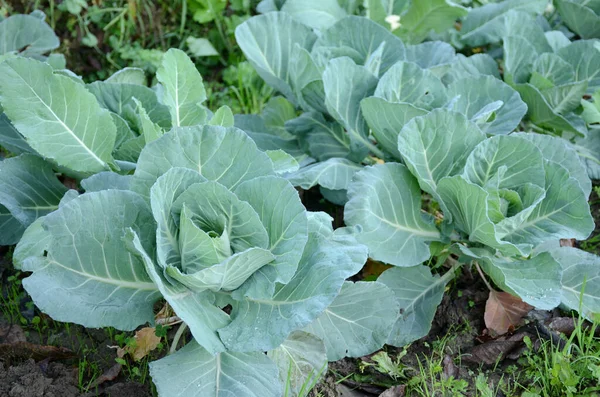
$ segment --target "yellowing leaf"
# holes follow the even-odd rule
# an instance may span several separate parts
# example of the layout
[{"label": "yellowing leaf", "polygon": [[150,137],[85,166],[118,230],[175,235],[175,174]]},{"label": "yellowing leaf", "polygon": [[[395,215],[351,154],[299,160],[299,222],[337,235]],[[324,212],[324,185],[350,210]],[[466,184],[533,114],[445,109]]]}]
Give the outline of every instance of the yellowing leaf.
[{"label": "yellowing leaf", "polygon": [[139,361],[147,355],[152,351],[156,349],[159,344],[161,339],[155,335],[155,328],[147,327],[136,332],[134,338],[136,343],[132,346],[128,346],[126,349],[129,354],[133,357],[135,361]]},{"label": "yellowing leaf", "polygon": [[518,324],[521,320],[533,307],[520,299],[506,292],[490,291],[489,297],[486,303],[486,307],[484,317],[485,323],[487,328],[500,335],[505,334],[512,327]]}]

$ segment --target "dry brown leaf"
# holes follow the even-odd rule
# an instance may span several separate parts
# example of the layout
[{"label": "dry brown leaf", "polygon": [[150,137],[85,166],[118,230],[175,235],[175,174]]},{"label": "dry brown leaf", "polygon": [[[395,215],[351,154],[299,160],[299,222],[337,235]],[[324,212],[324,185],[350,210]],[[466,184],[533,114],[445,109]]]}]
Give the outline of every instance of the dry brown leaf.
[{"label": "dry brown leaf", "polygon": [[104,383],[108,381],[111,381],[117,378],[117,377],[120,373],[122,368],[121,364],[116,363],[95,380],[91,383],[90,388],[93,389]]},{"label": "dry brown leaf", "polygon": [[147,355],[152,351],[157,348],[161,340],[155,333],[155,328],[151,327],[143,328],[136,332],[134,338],[136,342],[134,346],[127,346],[126,349],[129,354],[133,357],[136,362],[140,360]]},{"label": "dry brown leaf", "polygon": [[510,327],[515,327],[527,313],[533,309],[532,306],[524,302],[519,298],[505,292],[491,291],[489,297],[486,303],[484,318],[486,327],[497,334],[502,335],[509,331]]},{"label": "dry brown leaf", "polygon": [[523,340],[525,336],[531,337],[531,335],[527,333],[520,333],[507,337],[501,337],[497,339],[486,342],[480,345],[475,346],[462,358],[466,361],[479,364],[483,363],[489,365],[493,365],[507,356],[525,346]]}]

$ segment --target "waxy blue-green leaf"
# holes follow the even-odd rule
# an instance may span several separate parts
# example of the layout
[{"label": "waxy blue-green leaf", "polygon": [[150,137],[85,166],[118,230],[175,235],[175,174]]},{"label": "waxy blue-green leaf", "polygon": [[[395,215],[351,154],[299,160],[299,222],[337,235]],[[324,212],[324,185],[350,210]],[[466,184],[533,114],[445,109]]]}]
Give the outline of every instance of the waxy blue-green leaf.
[{"label": "waxy blue-green leaf", "polygon": [[290,14],[296,20],[305,25],[317,30],[324,31],[333,25],[339,20],[347,16],[346,12],[339,4],[337,0],[287,0],[282,6],[281,11]]},{"label": "waxy blue-green leaf", "polygon": [[226,127],[234,127],[234,116],[230,108],[226,105],[221,107],[215,112],[213,116],[208,123],[210,125],[216,125]]},{"label": "waxy blue-green leaf", "polygon": [[[451,110],[465,114],[470,119],[476,122],[484,133],[492,135],[504,135],[510,133],[516,128],[527,111],[527,106],[521,99],[518,92],[497,78],[487,75],[477,77],[465,78],[454,81],[448,88],[447,97],[453,99]],[[477,119],[482,109],[491,103],[501,101],[502,105],[489,116]]]},{"label": "waxy blue-green leaf", "polygon": [[187,55],[183,51],[173,48],[166,52],[162,62],[156,73],[156,77],[163,87],[163,93],[162,102],[170,108],[172,127],[191,126],[203,123],[206,119],[206,111],[199,106],[206,100],[206,93],[201,75],[197,70],[194,64]]},{"label": "waxy blue-green leaf", "polygon": [[456,54],[455,50],[450,44],[440,41],[430,41],[415,45],[406,46],[406,61],[418,64],[421,68],[431,70],[436,76],[441,77],[447,70],[451,68],[451,64],[455,62],[456,58]]},{"label": "waxy blue-green leaf", "polygon": [[281,384],[278,380],[278,367],[262,352],[243,353],[233,352],[211,353],[192,341],[174,354],[165,357],[157,361],[150,363],[150,374],[157,388],[159,395],[173,397],[277,397],[283,396],[283,389]]},{"label": "waxy blue-green leaf", "polygon": [[555,113],[562,114],[567,114],[570,112],[574,111],[580,106],[582,98],[585,96],[588,82],[586,80],[553,87],[549,87],[541,90],[542,94]]},{"label": "waxy blue-green leaf", "polygon": [[324,104],[325,94],[322,79],[322,68],[318,67],[309,51],[305,48],[296,43],[293,48],[291,55],[291,62],[289,72],[294,93],[301,107],[307,111],[315,110],[324,113],[328,112]]},{"label": "waxy blue-green leaf", "polygon": [[[175,199],[171,208],[171,214],[177,220],[185,204],[194,223],[202,230],[212,231],[226,238],[233,253],[239,253],[254,247],[267,248],[269,243],[268,234],[257,213],[251,205],[238,197],[224,186],[214,181],[200,182],[188,187]],[[204,264],[203,268],[214,264],[213,263]]]},{"label": "waxy blue-green leaf", "polygon": [[421,192],[418,183],[405,166],[394,163],[385,164],[368,167],[357,173],[348,190],[349,199],[344,212],[346,224],[353,226],[360,225],[362,230],[357,236],[358,241],[368,246],[370,257],[393,265],[407,267],[416,265],[429,258],[428,242],[438,240],[441,236],[431,219],[426,219],[421,212]]},{"label": "waxy blue-green leaf", "polygon": [[86,193],[111,189],[120,190],[130,190],[130,186],[132,177],[131,175],[122,175],[112,172],[106,171],[108,172],[102,172],[94,175],[81,181],[81,186],[85,189]]},{"label": "waxy blue-green leaf", "polygon": [[548,135],[531,133],[515,133],[514,135],[528,140],[534,143],[543,155],[544,159],[555,162],[559,164],[569,171],[570,176],[577,179],[586,197],[589,197],[592,189],[592,183],[586,172],[576,151],[568,144],[566,140]]},{"label": "waxy blue-green leaf", "polygon": [[557,54],[573,66],[575,73],[575,81],[588,81],[588,94],[592,94],[600,88],[600,70],[597,66],[600,62],[600,42],[597,40],[579,40],[573,42],[569,45],[558,50]]},{"label": "waxy blue-green leaf", "polygon": [[157,253],[156,258],[160,266],[165,268],[169,265],[178,267],[181,263],[181,254],[179,250],[180,245],[178,241],[178,228],[172,213],[174,203],[187,188],[195,184],[205,182],[204,178],[194,170],[178,167],[173,167],[159,177],[149,192],[152,212],[157,225],[156,233]]},{"label": "waxy blue-green leaf", "polygon": [[291,87],[291,78],[290,73],[291,55],[296,43],[302,48],[310,49],[316,39],[316,35],[312,32],[310,28],[296,21],[286,13],[278,13],[270,13],[254,17],[245,22],[237,27],[235,33],[238,44],[261,78],[271,86],[294,102],[294,94]]},{"label": "waxy blue-green leaf", "polygon": [[362,100],[361,105],[362,114],[370,128],[373,135],[377,141],[378,145],[382,147],[396,159],[401,159],[401,155],[398,149],[398,136],[403,127],[413,118],[427,114],[427,110],[416,107],[409,103],[398,103],[390,102],[382,98],[374,97],[370,97]]},{"label": "waxy blue-green leaf", "polygon": [[213,355],[226,350],[216,331],[230,322],[229,317],[225,312],[215,305],[215,295],[209,291],[196,293],[181,284],[166,279],[163,268],[156,265],[153,259],[148,252],[142,245],[138,236],[133,230],[129,229],[124,239],[127,243],[127,248],[144,262],[146,273],[154,282],[164,298],[178,315],[188,326],[196,341]]},{"label": "waxy blue-green leaf", "polygon": [[396,62],[405,58],[405,48],[403,42],[386,29],[375,22],[363,17],[353,16],[349,16],[337,22],[334,26],[333,26],[322,34],[316,41],[312,50],[313,58],[317,51],[327,53],[324,50],[334,51],[323,59],[323,65],[326,65],[328,61],[339,56],[339,51],[345,50],[347,55],[354,54],[353,60],[358,64],[363,65],[365,64],[373,52],[377,49],[385,42],[385,46],[383,50],[379,71],[381,76]]},{"label": "waxy blue-green leaf", "polygon": [[[17,220],[11,213],[7,208],[0,204],[0,227],[2,228],[2,232],[0,234],[0,245],[11,245],[15,244],[19,241],[26,230],[22,223]],[[17,265],[14,266],[18,269]]]},{"label": "waxy blue-green leaf", "polygon": [[355,64],[350,58],[342,57],[330,61],[323,74],[323,81],[325,93],[325,104],[330,114],[345,127],[350,138],[352,151],[359,151],[370,144],[368,140],[368,127],[361,113],[360,106],[361,100],[372,95],[377,85],[377,79],[364,67]]},{"label": "waxy blue-green leaf", "polygon": [[140,85],[146,85],[147,83],[145,74],[144,70],[139,68],[133,67],[126,67],[111,75],[110,77],[106,79],[106,82],[115,83],[135,84]]},{"label": "waxy blue-green leaf", "polygon": [[339,292],[345,279],[359,271],[367,259],[366,247],[358,244],[353,236],[341,229],[327,237],[311,233],[296,273],[287,285],[277,284],[273,295],[265,291],[262,296],[246,297],[240,301],[232,303],[233,308],[231,314],[232,322],[226,327],[219,330],[220,338],[230,351],[266,351],[274,348],[283,342],[291,332],[309,324],[330,305]]},{"label": "waxy blue-green leaf", "polygon": [[141,198],[133,192],[110,190],[81,195],[44,218],[43,225],[53,239],[46,249],[48,256],[27,258],[24,262],[23,271],[34,271],[32,275],[23,280],[23,285],[41,310],[59,321],[73,322],[89,327],[111,326],[123,330],[132,330],[144,323],[153,321],[153,303],[159,297],[158,288],[146,273],[143,263],[135,256],[127,251],[123,238],[126,228],[133,228],[140,234],[143,245],[151,250],[154,245],[153,219],[150,210]]},{"label": "waxy blue-green leaf", "polygon": [[600,312],[600,289],[597,280],[600,276],[600,264],[598,256],[575,248],[567,247],[559,247],[549,251],[552,256],[559,262],[562,268],[562,288],[561,301],[563,306],[571,310],[577,310],[584,316],[591,320]]},{"label": "waxy blue-green leaf", "polygon": [[514,243],[539,244],[551,239],[574,238],[584,241],[594,229],[594,222],[587,201],[587,197],[579,184],[578,180],[570,176],[569,171],[558,163],[545,160],[545,180],[546,196],[523,223],[500,238]]},{"label": "waxy blue-green leaf", "polygon": [[[35,151],[27,144],[25,139],[12,124],[4,112],[0,114],[0,146],[14,154],[18,155],[24,153],[31,153]],[[2,112],[2,109],[0,105],[0,112]]]},{"label": "waxy blue-green leaf", "polygon": [[438,306],[442,299],[446,285],[454,276],[454,271],[449,271],[443,276],[432,276],[430,269],[426,266],[420,265],[415,267],[389,269],[382,273],[377,281],[384,284],[393,291],[400,310],[386,343],[399,347],[404,346],[428,334]]},{"label": "waxy blue-green leaf", "polygon": [[269,150],[265,151],[266,155],[271,159],[275,173],[280,174],[284,174],[298,171],[300,166],[296,159],[292,156],[281,149],[275,150]]},{"label": "waxy blue-green leaf", "polygon": [[402,22],[400,28],[394,32],[394,33],[410,43],[418,43],[424,40],[428,35],[432,31],[439,33],[453,26],[458,19],[468,14],[467,9],[449,0],[420,0],[411,2],[407,10],[402,16]]},{"label": "waxy blue-green leaf", "polygon": [[261,222],[268,234],[268,249],[275,257],[268,267],[261,268],[256,276],[270,280],[272,284],[276,282],[283,283],[288,283],[294,275],[308,238],[306,230],[307,226],[306,210],[302,204],[296,190],[284,179],[271,176],[263,176],[244,182],[234,189],[234,193],[240,199],[251,205],[257,213]]},{"label": "waxy blue-green leaf", "polygon": [[481,264],[486,273],[490,275],[496,285],[517,295],[525,302],[541,310],[552,310],[561,303],[561,285],[562,269],[559,263],[548,253],[542,253],[527,260],[516,260],[508,258],[499,258],[493,255],[485,256]]},{"label": "waxy blue-green leaf", "polygon": [[[13,253],[13,264],[15,269],[21,270],[26,259],[33,256],[38,257],[42,257],[52,241],[52,236],[43,227],[44,217],[39,218],[30,225],[26,229],[8,212],[10,216],[15,224],[14,228],[7,223],[0,223],[0,226],[16,234],[20,232],[23,235],[18,235],[19,241]],[[0,214],[2,213],[2,208],[0,205]],[[0,215],[0,220],[2,219]]]},{"label": "waxy blue-green leaf", "polygon": [[406,165],[413,175],[417,177],[421,189],[431,194],[443,207],[443,202],[437,193],[437,184],[443,177],[455,175],[463,169],[469,155],[478,144],[485,139],[485,136],[477,126],[461,114],[441,109],[437,109],[424,116],[413,119],[402,129],[398,137],[398,149]]},{"label": "waxy blue-green leaf", "polygon": [[[581,102],[583,109],[581,116],[587,124],[600,124],[600,89],[591,96],[592,101],[582,99]],[[0,137],[3,135],[1,130],[2,126],[1,122],[2,117],[0,114]],[[4,141],[0,141],[0,145],[4,145]]]},{"label": "waxy blue-green leaf", "polygon": [[443,178],[438,184],[438,193],[448,210],[452,215],[452,219],[456,227],[465,233],[469,236],[469,241],[481,243],[495,249],[499,250],[506,255],[520,255],[525,254],[521,251],[528,247],[518,247],[508,242],[500,241],[497,235],[496,228],[489,216],[489,194],[486,190],[479,186],[466,180],[461,175]]},{"label": "waxy blue-green leaf", "polygon": [[144,138],[145,143],[149,143],[157,139],[165,133],[164,129],[152,121],[152,120],[144,108],[141,102],[135,98],[133,98],[136,105],[136,109],[138,114],[139,120],[140,136],[141,134]]},{"label": "waxy blue-green leaf", "polygon": [[306,385],[310,385],[316,383],[320,377],[326,373],[327,369],[327,358],[325,346],[322,340],[315,336],[303,331],[295,331],[277,348],[268,352],[267,355],[277,366],[279,370],[279,378],[288,392],[288,397],[300,397],[302,392],[306,391]]},{"label": "waxy blue-green leaf", "polygon": [[59,47],[60,43],[58,38],[49,25],[44,20],[32,15],[15,15],[0,21],[0,55],[15,51],[26,57],[42,55]]},{"label": "waxy blue-green leaf", "polygon": [[140,102],[151,121],[165,129],[171,129],[171,118],[168,107],[160,103],[157,97],[156,92],[149,88],[138,84],[122,83],[116,83],[97,81],[86,86],[89,91],[95,95],[97,100],[101,106],[117,114],[127,121],[130,125],[136,127],[141,133],[142,127],[134,98]]},{"label": "waxy blue-green leaf", "polygon": [[585,124],[581,125],[574,124],[571,120],[555,112],[538,88],[530,84],[516,84],[515,88],[526,103],[528,104],[527,115],[532,122],[539,126],[560,131],[566,131],[574,133],[579,136],[584,136],[587,132]]},{"label": "waxy blue-green leaf", "polygon": [[514,0],[509,0],[498,3],[489,3],[481,7],[475,8],[469,12],[468,16],[464,19],[461,29],[461,40],[471,47],[475,47],[498,42],[508,33],[506,29],[505,18],[506,14],[511,11],[518,11],[525,12],[529,14],[540,14],[544,11],[547,4],[547,0],[532,0],[528,1]]},{"label": "waxy blue-green leaf", "polygon": [[584,39],[600,38],[600,9],[599,2],[594,0],[590,1],[580,0],[557,0],[556,4],[559,14],[566,25]]},{"label": "waxy blue-green leaf", "polygon": [[[274,174],[272,163],[268,156],[259,150],[254,142],[242,131],[234,127],[226,128],[218,126],[197,126],[193,127],[176,128],[146,146],[140,156],[132,183],[132,189],[145,197],[149,197],[150,188],[159,177],[173,167],[189,168],[201,174],[204,178],[218,182],[226,187],[231,189],[243,182],[257,177]],[[243,160],[244,167],[235,166]]]},{"label": "waxy blue-green leaf", "polygon": [[546,79],[551,82],[555,86],[571,83],[574,81],[575,77],[574,69],[572,65],[559,56],[553,53],[543,53],[534,60],[532,68],[533,72]]},{"label": "waxy blue-green leaf", "polygon": [[392,291],[383,284],[376,282],[345,282],[339,294],[336,298],[314,322],[303,329],[317,336],[324,341],[329,361],[336,361],[346,357],[360,357],[378,350],[385,344],[395,319],[390,313],[398,313],[399,307]]},{"label": "waxy blue-green leaf", "polygon": [[306,141],[311,156],[320,161],[324,161],[334,157],[347,158],[357,161],[361,161],[368,153],[368,148],[354,152],[351,151],[351,139],[344,129],[342,125],[334,121],[327,121],[322,113],[313,111],[304,113],[298,117],[288,121],[285,125],[288,130],[299,138],[299,140]]},{"label": "waxy blue-green leaf", "polygon": [[469,58],[459,53],[456,57],[456,60],[442,77],[444,84],[448,85],[457,80],[467,77],[472,77],[482,75],[489,75],[500,79],[498,64],[490,55],[483,53],[471,55]]},{"label": "waxy blue-green leaf", "polygon": [[[275,259],[274,255],[268,250],[254,247],[242,252],[232,254],[220,263],[205,267],[193,272],[188,264],[186,273],[184,273],[176,267],[170,266],[166,268],[166,273],[171,277],[195,292],[201,292],[207,290],[218,292],[223,291],[227,292],[235,290],[239,287],[255,272]],[[186,251],[182,249],[182,258],[186,256]]]},{"label": "waxy blue-green leaf", "polygon": [[[60,201],[67,189],[57,178],[50,164],[39,157],[29,154],[22,155],[0,161],[0,205],[7,209],[14,218],[25,228],[35,221],[36,219],[57,209]],[[16,232],[6,225],[0,231],[0,240],[7,245],[17,243],[20,235],[11,236]],[[22,229],[13,224],[17,230]]]},{"label": "waxy blue-green leaf", "polygon": [[430,110],[444,105],[448,100],[446,89],[439,78],[427,69],[423,69],[416,64],[411,62],[397,62],[382,76],[378,83],[374,96],[385,99],[390,102],[411,104],[415,107]]},{"label": "waxy blue-green leaf", "polygon": [[513,189],[528,183],[533,183],[543,188],[545,184],[544,159],[541,152],[534,143],[516,136],[497,136],[487,139],[477,145],[470,154],[466,162],[463,177],[468,181],[484,188]]},{"label": "waxy blue-green leaf", "polygon": [[292,185],[301,187],[307,190],[314,186],[319,185],[332,190],[343,190],[347,189],[355,173],[359,171],[362,167],[358,164],[348,160],[340,158],[332,158],[325,161],[308,165],[293,173],[285,176]]},{"label": "waxy blue-green leaf", "polygon": [[87,92],[85,87],[66,77],[54,74],[51,66],[33,59],[21,58],[13,58],[0,64],[0,100],[4,111],[15,127],[26,139],[28,144],[44,157],[52,159],[59,165],[78,172],[90,173],[108,170],[113,160],[111,153],[115,145],[116,128],[108,112],[100,108],[94,96]]}]

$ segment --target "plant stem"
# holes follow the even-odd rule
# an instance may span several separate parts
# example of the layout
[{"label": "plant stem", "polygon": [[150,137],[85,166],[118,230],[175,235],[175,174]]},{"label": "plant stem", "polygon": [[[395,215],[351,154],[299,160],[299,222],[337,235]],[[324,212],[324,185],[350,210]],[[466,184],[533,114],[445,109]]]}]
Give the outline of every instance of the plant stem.
[{"label": "plant stem", "polygon": [[174,337],[173,342],[170,349],[169,354],[172,354],[176,352],[177,348],[177,346],[181,337],[187,328],[187,324],[185,323],[181,323]]},{"label": "plant stem", "polygon": [[487,288],[488,288],[490,292],[493,292],[494,290],[489,283],[486,278],[482,270],[477,262],[474,262],[476,268],[479,274],[483,280]]}]

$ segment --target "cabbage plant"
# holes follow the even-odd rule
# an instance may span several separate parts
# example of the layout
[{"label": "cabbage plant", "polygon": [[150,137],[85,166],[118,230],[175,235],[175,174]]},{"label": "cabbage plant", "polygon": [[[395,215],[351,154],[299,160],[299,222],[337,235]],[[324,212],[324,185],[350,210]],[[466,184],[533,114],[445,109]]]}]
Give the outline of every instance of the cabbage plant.
[{"label": "cabbage plant", "polygon": [[[390,162],[368,167],[357,173],[349,189],[349,201],[345,207],[345,220],[347,225],[362,225],[357,240],[368,246],[371,258],[396,266],[382,273],[378,280],[393,289],[403,308],[388,342],[394,345],[404,345],[427,334],[437,306],[441,300],[446,283],[454,277],[454,269],[462,264],[476,262],[497,286],[537,308],[549,310],[560,305],[568,309],[581,310],[583,315],[589,317],[598,312],[598,257],[575,249],[559,248],[559,239],[586,239],[595,228],[587,200],[591,190],[591,183],[576,153],[563,139],[540,134],[520,133],[487,138],[479,126],[460,113],[439,109],[413,119],[398,134],[398,148],[403,164]],[[453,253],[458,260],[449,259],[456,266],[442,276],[432,276],[428,267],[420,263],[427,262],[434,253],[444,258]],[[430,196],[429,212],[422,212],[422,192]]]},{"label": "cabbage plant", "polygon": [[349,356],[356,357],[373,352],[383,345],[395,320],[389,313],[399,310],[392,291],[382,283],[345,281],[360,270],[367,258],[367,248],[356,241],[354,228],[332,229],[330,216],[306,211],[291,183],[276,174],[272,160],[241,130],[231,127],[205,125],[175,128],[143,148],[129,186],[114,185],[104,190],[94,176],[84,185],[98,187],[62,203],[59,209],[41,218],[28,229],[15,251],[16,267],[33,274],[23,280],[24,287],[41,310],[57,320],[77,323],[89,327],[110,326],[127,331],[146,323],[154,324],[153,306],[162,297],[191,331],[192,339],[181,350],[149,365],[160,396],[281,396],[285,387],[294,396],[307,381],[323,371],[327,361]]},{"label": "cabbage plant", "polygon": [[43,47],[44,40],[32,34],[48,35],[51,30],[43,21],[28,15],[17,15],[0,22],[0,26],[11,26],[18,31],[8,30],[4,34],[13,33],[5,39],[22,44],[28,39],[37,41],[19,54],[12,54],[0,63],[0,138],[0,146],[17,156],[0,161],[0,222],[3,226],[0,232],[0,245],[16,244],[27,227],[39,217],[57,209],[67,189],[57,178],[56,173],[75,179],[74,184],[93,175],[100,175],[94,180],[97,185],[103,179],[107,188],[118,179],[124,184],[127,180],[126,175],[134,169],[140,153],[145,144],[160,137],[173,126],[190,126],[210,122],[223,125],[233,123],[233,116],[228,108],[220,109],[213,115],[202,103],[207,99],[202,78],[186,54],[174,49],[166,53],[156,77],[159,84],[153,88],[147,87],[147,77],[141,69],[125,68],[104,81],[85,84],[80,77],[47,59],[43,62],[34,50],[40,46],[40,51],[50,49],[50,43]]},{"label": "cabbage plant", "polygon": [[[272,12],[252,18],[237,28],[236,35],[239,45],[260,76],[286,98],[277,98],[268,114],[236,117],[236,125],[248,131],[261,148],[283,150],[297,159],[301,169],[286,176],[292,183],[305,189],[318,185],[327,199],[339,204],[347,202],[346,190],[353,175],[365,165],[370,165],[378,160],[398,159],[397,136],[401,128],[414,117],[426,114],[434,109],[447,108],[464,114],[479,125],[489,135],[506,135],[518,126],[527,109],[517,92],[499,79],[498,65],[490,55],[478,54],[468,57],[456,53],[452,46],[439,40],[413,45],[407,44],[387,29],[366,17],[348,16],[333,21],[318,32],[285,11],[285,5],[280,12]],[[303,113],[296,117],[293,108],[300,109]]]}]

